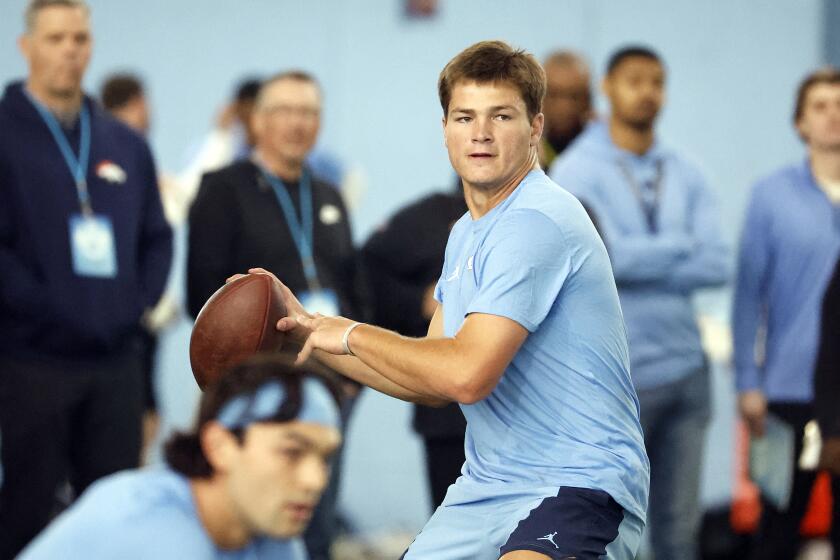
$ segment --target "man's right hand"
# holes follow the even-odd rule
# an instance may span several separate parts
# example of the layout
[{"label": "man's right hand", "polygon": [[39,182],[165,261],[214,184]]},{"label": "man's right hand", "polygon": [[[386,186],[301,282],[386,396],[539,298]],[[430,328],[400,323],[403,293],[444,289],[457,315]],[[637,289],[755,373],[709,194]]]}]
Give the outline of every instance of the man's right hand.
[{"label": "man's right hand", "polygon": [[765,432],[765,424],[767,412],[767,401],[765,396],[761,390],[750,390],[742,393],[738,395],[738,408],[741,416],[748,426],[751,436],[756,437],[762,437]]},{"label": "man's right hand", "polygon": [[[281,294],[286,311],[287,316],[279,320],[276,326],[277,330],[285,332],[289,337],[292,343],[302,347],[306,342],[312,330],[300,324],[300,318],[309,319],[313,319],[319,315],[314,315],[307,312],[300,302],[288,287],[279,280],[273,273],[261,268],[253,268],[248,270],[248,274],[264,274],[270,276]],[[242,274],[237,274],[226,279],[226,284],[243,276]]]}]

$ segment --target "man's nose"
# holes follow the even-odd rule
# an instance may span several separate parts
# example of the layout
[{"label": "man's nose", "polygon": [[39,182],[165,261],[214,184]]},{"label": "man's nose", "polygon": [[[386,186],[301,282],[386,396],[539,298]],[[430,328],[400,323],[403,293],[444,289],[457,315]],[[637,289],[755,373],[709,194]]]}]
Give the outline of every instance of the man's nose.
[{"label": "man's nose", "polygon": [[313,458],[305,462],[301,467],[298,479],[302,490],[312,495],[317,495],[321,493],[326,486],[329,476],[329,467],[322,459]]},{"label": "man's nose", "polygon": [[492,141],[492,128],[489,119],[480,118],[476,118],[473,123],[472,134],[472,141],[478,143],[486,143]]}]

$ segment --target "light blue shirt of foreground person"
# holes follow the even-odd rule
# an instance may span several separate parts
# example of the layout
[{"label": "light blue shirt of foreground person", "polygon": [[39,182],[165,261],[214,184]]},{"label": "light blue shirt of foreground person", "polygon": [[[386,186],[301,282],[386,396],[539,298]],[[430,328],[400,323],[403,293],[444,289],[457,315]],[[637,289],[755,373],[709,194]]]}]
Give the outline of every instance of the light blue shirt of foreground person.
[{"label": "light blue shirt of foreground person", "polygon": [[[822,299],[840,249],[840,207],[833,205],[814,179],[808,160],[799,164],[788,166],[759,181],[753,189],[741,238],[732,318],[735,353],[736,385],[738,392],[760,389],[770,402],[810,402],[813,397],[813,377],[819,341]],[[756,359],[756,347],[765,332],[763,360]]]},{"label": "light blue shirt of foreground person", "polygon": [[[628,331],[633,379],[637,390],[654,389],[680,380],[704,367],[705,360],[692,299],[695,290],[721,286],[731,277],[730,251],[720,233],[717,203],[698,169],[683,157],[657,142],[642,156],[621,149],[612,142],[606,122],[592,122],[550,169],[551,178],[574,195],[593,212],[609,252]],[[652,225],[647,218],[646,204],[650,206]]]},{"label": "light blue shirt of foreground person", "polygon": [[444,267],[435,296],[443,304],[445,336],[454,336],[470,312],[504,316],[522,325],[530,333],[490,395],[475,404],[461,406],[467,420],[466,463],[455,487],[494,496],[493,488],[570,486],[604,490],[629,512],[644,521],[648,497],[649,467],[640,427],[638,401],[630,379],[625,329],[606,250],[583,207],[575,198],[552,182],[541,170],[532,170],[508,198],[476,221],[467,213],[454,226],[447,245]]},{"label": "light blue shirt of foreground person", "polygon": [[244,549],[226,551],[216,548],[198,517],[188,479],[180,474],[165,468],[126,471],[103,478],[88,489],[76,504],[58,518],[18,556],[18,560],[183,560],[307,560],[305,549],[300,539],[287,540],[256,538]]}]

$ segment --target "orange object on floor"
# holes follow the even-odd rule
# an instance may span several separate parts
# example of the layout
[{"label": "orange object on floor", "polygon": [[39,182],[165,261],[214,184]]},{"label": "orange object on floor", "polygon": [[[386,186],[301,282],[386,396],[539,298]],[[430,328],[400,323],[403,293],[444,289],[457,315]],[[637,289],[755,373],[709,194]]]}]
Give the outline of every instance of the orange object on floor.
[{"label": "orange object on floor", "polygon": [[[762,509],[760,498],[760,492],[757,486],[749,477],[749,450],[750,434],[744,422],[738,422],[736,429],[736,450],[734,458],[735,472],[733,494],[730,516],[730,524],[735,532],[741,534],[751,534],[757,531]],[[827,536],[831,529],[833,500],[830,477],[827,472],[820,472],[812,489],[809,505],[800,527],[801,535],[808,538],[818,538]]]},{"label": "orange object on floor", "polygon": [[811,538],[824,537],[828,535],[831,529],[833,500],[830,475],[824,471],[819,473],[813,487],[807,512],[802,521],[800,528],[800,532],[803,536]]},{"label": "orange object on floor", "polygon": [[736,428],[736,446],[734,460],[735,472],[733,494],[730,516],[730,523],[734,532],[741,534],[751,534],[756,532],[761,514],[760,492],[757,486],[749,477],[749,432],[744,422],[738,421]]}]

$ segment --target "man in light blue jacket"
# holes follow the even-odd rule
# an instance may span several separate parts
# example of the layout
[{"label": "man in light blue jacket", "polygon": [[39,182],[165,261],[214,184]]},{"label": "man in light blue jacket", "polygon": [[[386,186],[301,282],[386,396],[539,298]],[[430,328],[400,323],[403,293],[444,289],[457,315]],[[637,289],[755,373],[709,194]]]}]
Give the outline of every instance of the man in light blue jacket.
[{"label": "man in light blue jacket", "polygon": [[699,480],[705,432],[709,417],[709,380],[692,301],[695,290],[723,285],[729,277],[728,251],[719,232],[717,206],[699,170],[687,160],[660,143],[653,128],[665,95],[665,68],[659,56],[648,48],[634,47],[619,50],[610,59],[602,88],[612,106],[608,120],[593,122],[552,167],[549,176],[580,199],[596,218],[611,259],[629,337],[632,378],[639,396],[645,441],[651,464],[651,490],[647,521],[655,558],[690,560],[697,558],[697,537],[700,517]]}]

